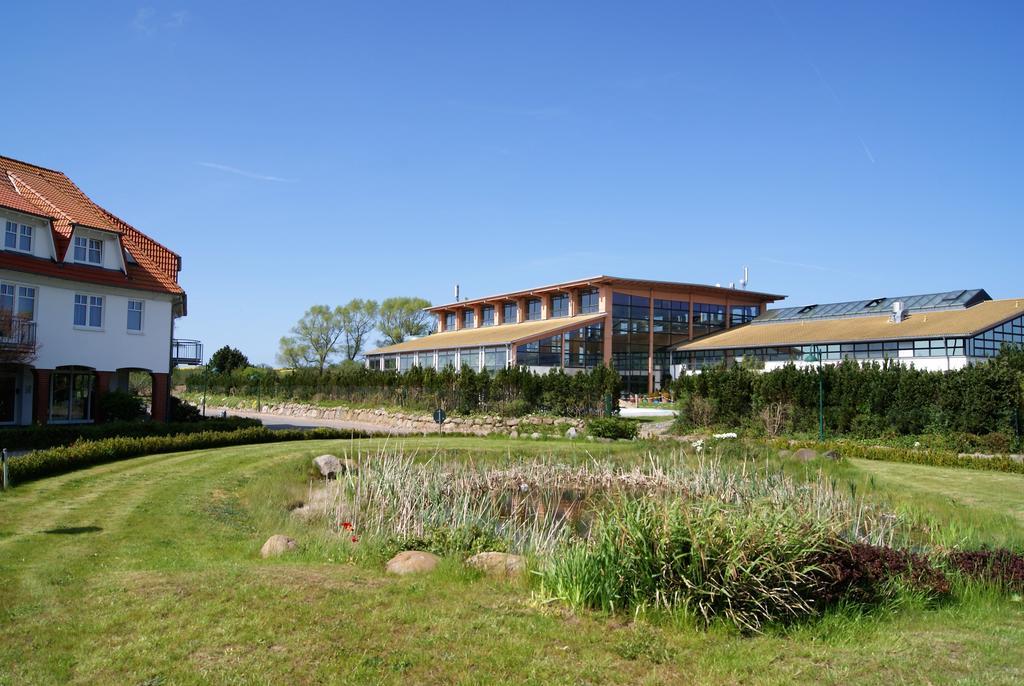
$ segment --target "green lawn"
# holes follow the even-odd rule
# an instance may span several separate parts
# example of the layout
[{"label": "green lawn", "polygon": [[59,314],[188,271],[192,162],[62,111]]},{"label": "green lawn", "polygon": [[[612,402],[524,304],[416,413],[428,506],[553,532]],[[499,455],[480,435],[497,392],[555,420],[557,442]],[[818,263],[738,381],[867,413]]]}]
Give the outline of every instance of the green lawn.
[{"label": "green lawn", "polygon": [[[0,496],[0,684],[128,684],[513,683],[886,684],[911,683],[1009,684],[1024,681],[1024,604],[990,597],[952,606],[808,626],[787,633],[745,638],[723,630],[704,631],[590,615],[575,616],[558,607],[537,605],[527,587],[480,579],[453,563],[428,577],[387,578],[376,565],[347,559],[342,545],[289,519],[284,505],[301,495],[311,456],[382,443],[369,442],[309,442],[233,448],[137,458],[27,484]],[[1019,523],[1024,477],[861,462],[844,465],[837,473],[874,482],[887,497],[901,489],[924,508],[955,497],[955,509],[936,508],[936,517],[971,510],[989,514],[1012,510]],[[430,438],[401,441],[427,458],[500,460],[510,455],[558,453],[566,461],[608,456],[625,461],[643,458],[633,445]],[[298,553],[271,561],[259,560],[257,550],[271,533],[290,533],[304,545]]]}]

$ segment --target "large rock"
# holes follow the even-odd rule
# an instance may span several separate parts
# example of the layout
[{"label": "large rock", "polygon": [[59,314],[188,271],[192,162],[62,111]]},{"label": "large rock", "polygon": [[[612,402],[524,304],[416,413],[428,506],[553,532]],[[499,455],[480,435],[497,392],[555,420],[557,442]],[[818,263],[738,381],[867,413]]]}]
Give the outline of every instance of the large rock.
[{"label": "large rock", "polygon": [[576,427],[570,427],[566,432],[565,436],[569,439],[576,439],[578,434]]},{"label": "large rock", "polygon": [[433,570],[440,561],[439,557],[429,552],[412,550],[400,552],[386,563],[386,571],[391,574],[402,575],[429,572]]},{"label": "large rock", "polygon": [[500,552],[482,552],[470,557],[467,561],[468,565],[491,576],[508,578],[522,575],[526,570],[526,560],[523,556]]},{"label": "large rock", "polygon": [[325,454],[314,458],[313,463],[319,470],[322,476],[328,479],[334,479],[339,475],[344,474],[344,467],[341,461],[335,455]]},{"label": "large rock", "polygon": [[282,555],[286,552],[293,550],[297,547],[297,541],[287,536],[278,534],[270,537],[261,548],[260,555],[263,558]]},{"label": "large rock", "polygon": [[793,453],[794,458],[800,461],[806,462],[818,458],[818,452],[809,448],[802,448]]}]

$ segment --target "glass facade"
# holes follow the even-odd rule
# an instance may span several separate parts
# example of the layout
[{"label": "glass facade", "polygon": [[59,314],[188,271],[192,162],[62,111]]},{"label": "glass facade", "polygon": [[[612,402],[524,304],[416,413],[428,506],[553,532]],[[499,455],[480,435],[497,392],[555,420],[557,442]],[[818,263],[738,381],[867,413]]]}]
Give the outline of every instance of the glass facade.
[{"label": "glass facade", "polygon": [[495,310],[494,306],[484,306],[481,311],[481,326],[493,326],[495,323]]},{"label": "glass facade", "polygon": [[456,329],[456,315],[453,311],[445,314],[445,331],[452,331]]},{"label": "glass facade", "polygon": [[562,334],[535,341],[517,347],[516,359],[519,366],[559,367],[561,363],[562,341]]},{"label": "glass facade", "polygon": [[551,296],[550,301],[551,311],[550,309],[550,318],[567,317],[569,314],[569,298],[568,294],[557,294]]},{"label": "glass facade", "polygon": [[597,323],[564,333],[564,353],[563,366],[569,368],[592,369],[603,361],[603,323]]},{"label": "glass facade", "polygon": [[997,355],[1004,344],[1015,345],[1024,345],[1024,315],[1005,323],[967,340],[967,355],[975,357],[991,357]]},{"label": "glass facade", "polygon": [[484,369],[493,372],[505,368],[508,362],[508,356],[506,347],[489,347],[484,349]]},{"label": "glass facade", "polygon": [[542,315],[542,304],[540,298],[534,298],[526,301],[526,316],[525,318],[527,321],[540,320]]},{"label": "glass facade", "polygon": [[503,304],[503,323],[509,324],[517,322],[518,310],[516,302],[507,302]]},{"label": "glass facade", "polygon": [[751,306],[730,306],[730,326],[736,326],[748,323],[758,316],[760,312],[759,306],[755,305]]},{"label": "glass facade", "polygon": [[965,342],[963,338],[946,338],[894,341],[858,342],[815,345],[805,345],[685,352],[673,353],[673,364],[686,364],[688,369],[696,370],[720,364],[725,361],[733,362],[752,357],[762,362],[804,362],[806,357],[820,354],[824,362],[835,362],[843,360],[876,360],[936,357],[957,357],[965,355]]},{"label": "glass facade", "polygon": [[429,352],[419,352],[417,356],[417,365],[424,369],[434,369],[434,355],[433,350]]},{"label": "glass facade", "polygon": [[725,306],[714,304],[694,303],[693,308],[693,319],[694,323],[693,336],[695,339],[725,329]]},{"label": "glass facade", "polygon": [[578,309],[580,314],[591,314],[599,311],[599,290],[595,288],[583,289],[579,294],[579,307]]},{"label": "glass facade", "polygon": [[466,328],[466,329],[474,327],[474,319],[475,313],[473,309],[467,309],[462,311],[462,328]]},{"label": "glass facade", "polygon": [[410,353],[406,354],[401,354],[399,357],[399,371],[404,372],[408,372],[415,364],[415,356]]},{"label": "glass facade", "polygon": [[437,353],[437,369],[442,370],[447,367],[456,367],[456,350],[439,350]]},{"label": "glass facade", "polygon": [[459,351],[459,366],[460,368],[464,366],[468,367],[474,371],[479,371],[480,367],[480,348],[464,348]]},{"label": "glass facade", "polygon": [[646,393],[648,389],[648,355],[650,343],[650,298],[619,293],[614,293],[612,307],[612,365],[622,377],[624,391],[632,393]]}]

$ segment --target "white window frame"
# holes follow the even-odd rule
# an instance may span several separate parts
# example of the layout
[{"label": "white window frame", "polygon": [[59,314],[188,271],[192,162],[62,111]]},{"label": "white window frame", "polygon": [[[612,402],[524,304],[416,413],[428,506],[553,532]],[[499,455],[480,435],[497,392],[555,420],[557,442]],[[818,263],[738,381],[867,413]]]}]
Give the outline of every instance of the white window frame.
[{"label": "white window frame", "polygon": [[[101,239],[84,236],[75,236],[73,247],[73,256],[76,263],[95,265],[103,265],[103,240]],[[91,255],[95,252],[97,259],[95,260],[91,259]],[[79,250],[81,250],[82,258],[79,257]]]},{"label": "white window frame", "polygon": [[11,289],[11,313],[16,316],[20,315],[19,308],[19,300],[23,297],[21,294],[21,289],[30,289],[32,292],[32,316],[26,320],[35,323],[38,317],[38,307],[39,287],[30,284],[7,281],[0,281],[0,286]]},{"label": "white window frame", "polygon": [[[140,299],[129,299],[127,307],[126,324],[126,330],[128,334],[138,335],[144,333],[145,319],[145,301]],[[139,313],[139,328],[135,329],[131,328],[131,314],[136,311]],[[138,304],[138,310],[132,308],[133,304]]]},{"label": "white window frame", "polygon": [[[87,293],[74,293],[73,321],[73,326],[76,330],[91,331],[103,331],[106,305],[104,296]],[[90,325],[92,309],[97,307],[99,308],[100,320],[99,325]],[[77,324],[77,313],[79,305],[85,306],[85,313],[84,324]],[[84,302],[80,303],[78,298],[82,298]]]},{"label": "white window frame", "polygon": [[[15,221],[6,220],[4,236],[4,249],[27,254],[32,254],[33,250],[34,232],[34,227],[27,224],[21,224]],[[22,239],[28,238],[28,248],[22,248]],[[8,237],[13,235],[13,244],[8,246]]]}]

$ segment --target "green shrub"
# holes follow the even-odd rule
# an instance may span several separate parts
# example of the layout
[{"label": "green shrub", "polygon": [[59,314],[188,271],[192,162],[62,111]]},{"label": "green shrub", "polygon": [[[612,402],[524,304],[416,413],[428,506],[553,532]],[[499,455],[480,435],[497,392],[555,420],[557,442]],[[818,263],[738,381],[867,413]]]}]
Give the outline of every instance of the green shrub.
[{"label": "green shrub", "polygon": [[238,417],[204,419],[198,422],[172,423],[150,422],[111,422],[99,424],[23,426],[0,429],[0,447],[10,450],[40,450],[71,444],[81,440],[91,441],[120,437],[170,436],[202,432],[221,432],[262,426],[260,420]]},{"label": "green shrub", "polygon": [[610,399],[612,410],[616,409],[621,385],[619,374],[603,364],[571,375],[558,368],[542,375],[520,367],[507,367],[494,372],[477,372],[467,368],[434,370],[415,367],[402,374],[391,371],[372,370],[351,362],[330,368],[321,375],[310,369],[297,369],[284,372],[239,369],[226,373],[177,373],[175,382],[184,384],[190,393],[206,392],[213,395],[285,400],[300,402],[319,402],[402,407],[419,411],[431,411],[440,407],[451,413],[508,413],[518,417],[533,412],[545,412],[573,417],[599,416],[605,414]]},{"label": "green shrub", "polygon": [[611,417],[607,418],[598,418],[592,419],[587,422],[587,428],[589,433],[595,437],[613,439],[633,439],[637,437],[638,433],[638,422],[633,420],[616,417]]},{"label": "green shrub", "polygon": [[170,421],[174,423],[188,423],[201,421],[203,418],[199,409],[185,400],[172,395],[169,402],[170,416]]},{"label": "green shrub", "polygon": [[242,445],[313,439],[335,439],[366,438],[372,435],[363,432],[326,429],[274,431],[261,427],[224,431],[206,431],[175,435],[109,438],[92,441],[80,441],[72,445],[33,452],[9,460],[10,477],[16,483],[68,472],[87,467],[145,455]]},{"label": "green shrub", "polygon": [[423,550],[442,556],[457,556],[468,557],[477,553],[491,551],[508,552],[508,541],[491,530],[479,526],[465,525],[456,527],[432,527],[421,536],[406,538],[392,538],[384,545],[388,556],[406,550]]},{"label": "green shrub", "polygon": [[132,421],[144,417],[146,413],[143,399],[131,393],[120,391],[111,391],[99,397],[98,402],[100,412],[106,421]]}]

